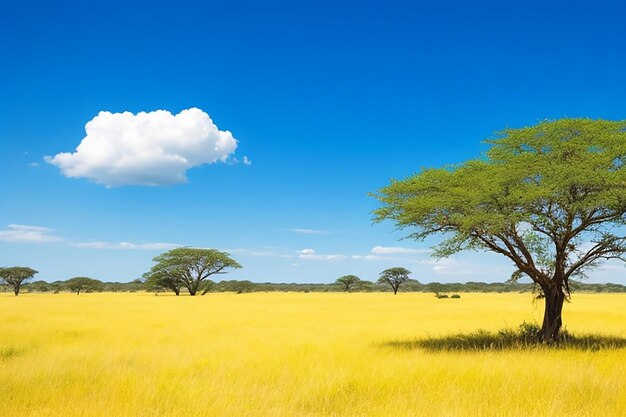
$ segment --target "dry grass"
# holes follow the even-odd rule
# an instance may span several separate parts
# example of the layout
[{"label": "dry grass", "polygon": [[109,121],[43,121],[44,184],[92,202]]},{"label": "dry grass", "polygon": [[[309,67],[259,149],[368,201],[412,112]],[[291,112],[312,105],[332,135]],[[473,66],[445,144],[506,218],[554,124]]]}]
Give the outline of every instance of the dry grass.
[{"label": "dry grass", "polygon": [[[270,294],[212,294],[196,298],[146,294],[26,294],[16,297],[0,294],[0,416],[274,416],[626,416],[626,349],[522,349],[459,351],[434,351],[421,348],[396,349],[385,346],[393,342],[430,339],[481,328],[490,331],[540,319],[540,305],[534,308],[529,294],[463,294],[461,299],[436,299],[430,294],[357,294],[276,293]],[[593,332],[626,338],[626,295],[578,294],[565,308],[565,323],[575,334]]]}]

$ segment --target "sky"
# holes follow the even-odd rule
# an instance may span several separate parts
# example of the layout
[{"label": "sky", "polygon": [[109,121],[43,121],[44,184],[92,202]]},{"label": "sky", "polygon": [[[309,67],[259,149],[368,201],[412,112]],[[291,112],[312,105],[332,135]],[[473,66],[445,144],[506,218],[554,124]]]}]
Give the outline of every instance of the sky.
[{"label": "sky", "polygon": [[[371,223],[378,202],[369,195],[395,178],[405,178],[425,167],[437,167],[477,157],[488,148],[480,142],[503,128],[529,126],[547,118],[582,117],[624,120],[626,89],[626,3],[600,0],[593,2],[504,2],[500,1],[380,2],[271,2],[216,1],[190,2],[0,2],[0,265],[27,265],[40,271],[36,278],[51,281],[84,275],[108,281],[132,281],[150,268],[154,256],[178,244],[227,250],[244,268],[221,278],[282,282],[330,282],[347,273],[374,281],[381,269],[404,265],[420,282],[506,281],[513,267],[495,254],[464,253],[438,262],[428,250],[437,241],[411,242],[390,223]],[[590,282],[626,282],[626,268],[611,263],[592,274]]]}]

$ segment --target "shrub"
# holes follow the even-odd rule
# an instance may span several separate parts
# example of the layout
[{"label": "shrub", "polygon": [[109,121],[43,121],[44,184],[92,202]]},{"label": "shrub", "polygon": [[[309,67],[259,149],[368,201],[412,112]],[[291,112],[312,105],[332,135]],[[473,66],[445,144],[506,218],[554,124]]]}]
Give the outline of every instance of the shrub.
[{"label": "shrub", "polygon": [[458,299],[462,297],[458,294],[454,294],[449,298]]}]

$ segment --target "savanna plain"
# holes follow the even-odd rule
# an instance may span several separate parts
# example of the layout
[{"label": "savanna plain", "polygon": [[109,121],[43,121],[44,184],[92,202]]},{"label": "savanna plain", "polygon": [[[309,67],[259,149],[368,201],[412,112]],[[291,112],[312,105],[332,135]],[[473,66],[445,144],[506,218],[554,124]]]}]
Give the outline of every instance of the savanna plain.
[{"label": "savanna plain", "polygon": [[[462,351],[435,351],[418,348],[412,341],[479,329],[494,330],[542,320],[542,301],[533,302],[532,294],[462,294],[461,299],[438,299],[426,293],[262,293],[241,294],[219,293],[195,297],[145,293],[41,294],[31,293],[18,296],[0,295],[0,416],[432,416],[626,416],[626,348],[588,349],[545,348]],[[626,337],[626,294],[574,294],[572,302],[565,306],[564,321],[569,331]]]}]

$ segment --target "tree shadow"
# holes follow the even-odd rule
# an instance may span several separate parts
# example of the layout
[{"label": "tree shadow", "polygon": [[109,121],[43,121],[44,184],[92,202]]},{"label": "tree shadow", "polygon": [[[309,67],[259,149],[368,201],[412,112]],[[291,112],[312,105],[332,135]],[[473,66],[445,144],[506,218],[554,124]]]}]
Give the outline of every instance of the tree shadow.
[{"label": "tree shadow", "polygon": [[450,351],[491,351],[543,349],[570,349],[584,351],[612,350],[626,348],[626,339],[618,336],[595,334],[586,334],[574,335],[564,330],[560,341],[550,344],[542,343],[534,333],[524,332],[522,324],[520,330],[506,329],[495,332],[480,330],[469,333],[461,333],[431,338],[404,340],[395,340],[382,343],[382,346],[399,350],[414,350],[418,349],[431,352]]}]

